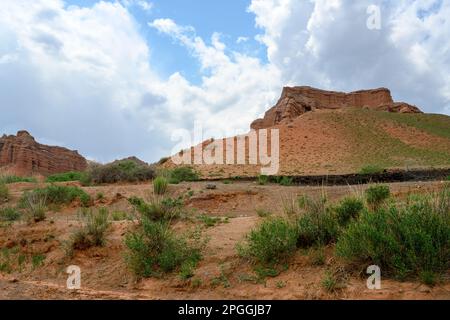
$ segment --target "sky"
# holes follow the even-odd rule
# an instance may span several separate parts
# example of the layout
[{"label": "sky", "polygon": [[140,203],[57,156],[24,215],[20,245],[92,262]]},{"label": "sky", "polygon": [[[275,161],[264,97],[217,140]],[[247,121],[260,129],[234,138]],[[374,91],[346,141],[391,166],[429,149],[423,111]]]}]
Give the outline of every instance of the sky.
[{"label": "sky", "polygon": [[[88,159],[105,162],[134,155],[148,162],[153,162],[172,153],[177,148],[176,131],[193,129],[198,123],[204,128],[204,138],[229,136],[248,131],[250,123],[277,102],[283,86],[306,85],[329,90],[348,91],[384,87],[390,88],[395,101],[403,101],[419,106],[424,112],[450,114],[450,0],[241,0],[223,1],[193,0],[0,0],[0,133],[13,134],[25,128],[40,142],[77,150]],[[379,8],[379,27],[369,28],[367,21],[374,18],[369,6]]]}]

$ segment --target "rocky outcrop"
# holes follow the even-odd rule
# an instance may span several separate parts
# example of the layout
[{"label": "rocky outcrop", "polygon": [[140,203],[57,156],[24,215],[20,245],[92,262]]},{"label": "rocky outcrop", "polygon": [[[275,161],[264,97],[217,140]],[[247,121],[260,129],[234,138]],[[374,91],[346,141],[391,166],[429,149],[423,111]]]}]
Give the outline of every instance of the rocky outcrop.
[{"label": "rocky outcrop", "polygon": [[371,90],[365,90],[348,93],[328,91],[307,87],[285,87],[279,100],[275,106],[267,111],[263,119],[258,119],[251,124],[251,128],[255,130],[271,127],[284,122],[288,122],[298,117],[304,113],[320,109],[338,109],[352,107],[366,108],[391,112],[406,113],[421,113],[421,111],[416,107],[403,102],[397,103],[393,101],[390,91],[386,88],[382,88]]},{"label": "rocky outcrop", "polygon": [[19,175],[39,174],[46,175],[70,171],[84,171],[87,167],[87,162],[85,158],[79,155],[77,151],[72,151],[65,148],[59,147],[48,146],[40,144],[26,131],[19,131],[16,136],[12,135],[0,137],[0,167],[5,167],[9,171]]}]

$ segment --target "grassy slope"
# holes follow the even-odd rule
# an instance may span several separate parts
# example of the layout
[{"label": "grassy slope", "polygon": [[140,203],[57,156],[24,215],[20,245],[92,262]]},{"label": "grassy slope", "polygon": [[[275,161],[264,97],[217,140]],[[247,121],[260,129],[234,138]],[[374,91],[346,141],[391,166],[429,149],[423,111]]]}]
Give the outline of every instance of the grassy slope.
[{"label": "grassy slope", "polygon": [[[347,112],[328,114],[323,115],[327,120],[344,127],[348,138],[352,142],[353,150],[348,160],[356,171],[367,165],[374,165],[386,168],[429,167],[450,167],[450,117],[442,115],[422,114],[397,114],[355,109]],[[387,124],[406,130],[412,127],[433,137],[437,137],[444,142],[435,145],[431,143],[425,147],[423,145],[406,143],[386,132],[382,127]]]}]

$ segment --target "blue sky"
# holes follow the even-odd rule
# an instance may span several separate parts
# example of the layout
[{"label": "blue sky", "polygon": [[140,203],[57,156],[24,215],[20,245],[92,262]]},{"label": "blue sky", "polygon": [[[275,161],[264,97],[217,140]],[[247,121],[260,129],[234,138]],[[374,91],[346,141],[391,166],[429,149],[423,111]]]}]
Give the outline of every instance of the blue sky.
[{"label": "blue sky", "polygon": [[[230,1],[202,0],[1,0],[0,8],[0,133],[15,134],[17,130],[27,129],[39,141],[78,150],[89,159],[105,162],[134,155],[151,162],[178,151],[178,142],[172,138],[181,130],[192,130],[196,122],[203,126],[205,138],[229,136],[248,131],[251,122],[265,113],[279,98],[283,86],[306,85],[329,90],[350,91],[382,87],[389,87],[395,100],[416,105],[426,112],[450,114],[450,1],[436,0],[234,0]],[[367,27],[369,5],[379,5],[382,29],[374,30]]]},{"label": "blue sky", "polygon": [[[229,49],[243,51],[266,62],[266,54],[264,46],[254,39],[259,31],[255,25],[254,14],[247,10],[251,1],[247,0],[218,1],[204,0],[187,1],[183,0],[155,0],[150,2],[152,7],[149,11],[143,10],[140,6],[135,4],[128,7],[140,27],[140,33],[145,37],[151,48],[151,59],[156,62],[155,69],[159,75],[166,78],[175,72],[179,72],[192,83],[200,84],[202,75],[199,69],[199,62],[186,50],[169,37],[162,35],[156,30],[148,27],[147,22],[160,18],[169,18],[177,22],[177,24],[194,27],[197,35],[204,39],[209,39],[214,32],[219,32],[223,41]],[[85,7],[90,7],[98,0],[68,0],[66,5],[75,5]],[[240,37],[245,38],[245,41],[237,42]]]}]

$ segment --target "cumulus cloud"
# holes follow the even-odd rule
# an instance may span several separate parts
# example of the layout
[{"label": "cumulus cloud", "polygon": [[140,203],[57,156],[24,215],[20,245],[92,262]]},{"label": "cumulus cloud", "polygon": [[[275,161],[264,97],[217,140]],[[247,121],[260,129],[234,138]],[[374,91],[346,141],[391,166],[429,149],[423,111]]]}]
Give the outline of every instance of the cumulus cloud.
[{"label": "cumulus cloud", "polygon": [[[258,38],[267,48],[268,58],[271,63],[277,66],[282,74],[282,81],[287,84],[303,84],[344,91],[385,86],[392,90],[395,98],[419,105],[428,112],[450,113],[449,92],[450,88],[449,73],[450,68],[448,39],[450,35],[449,19],[450,2],[429,0],[419,1],[407,0],[391,2],[379,1],[322,0],[308,1],[282,0],[253,0],[248,9],[256,15],[256,25],[264,30]],[[382,26],[380,30],[369,30],[366,25],[368,17],[367,12],[368,5],[378,5],[381,10]]]}]

